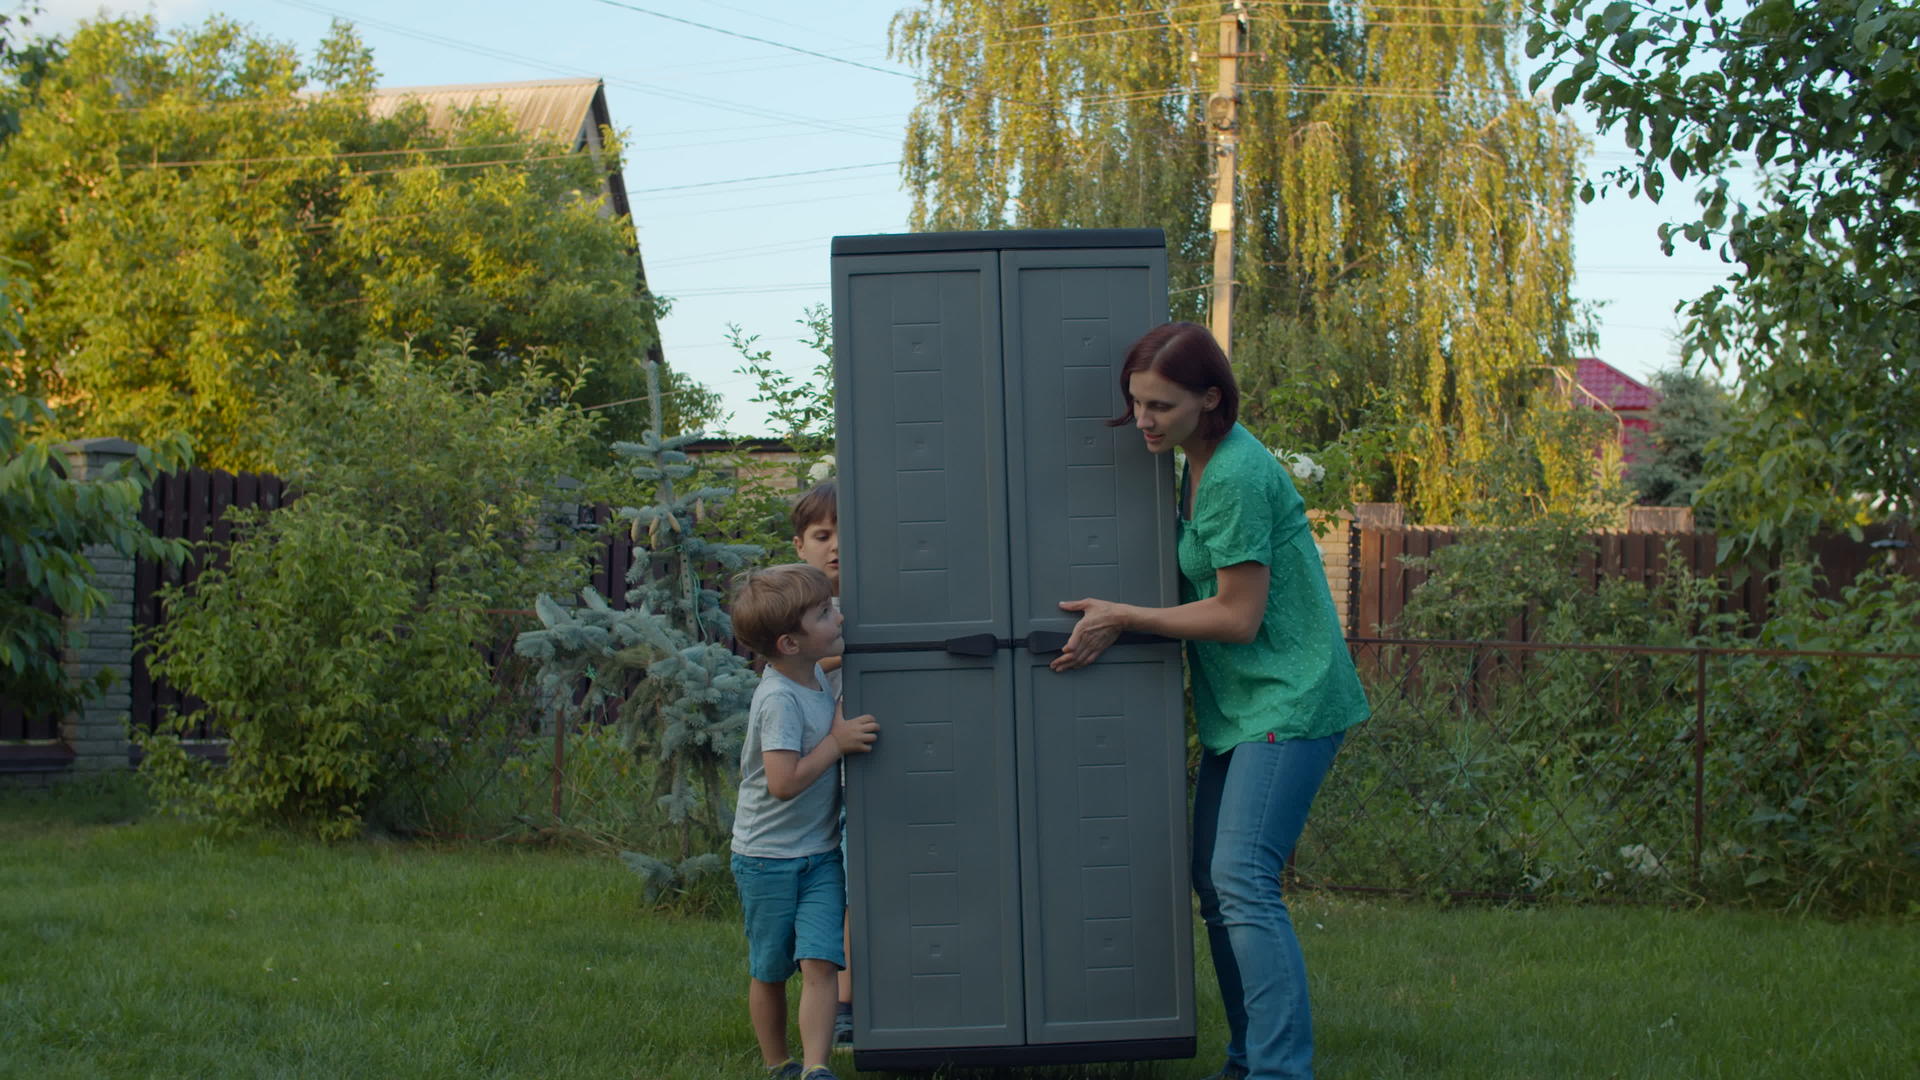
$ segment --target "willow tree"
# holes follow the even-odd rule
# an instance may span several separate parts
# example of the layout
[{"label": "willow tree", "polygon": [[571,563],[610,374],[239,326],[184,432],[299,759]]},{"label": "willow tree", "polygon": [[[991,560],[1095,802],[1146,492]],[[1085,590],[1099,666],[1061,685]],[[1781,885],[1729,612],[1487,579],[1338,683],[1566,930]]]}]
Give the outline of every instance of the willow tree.
[{"label": "willow tree", "polygon": [[[1578,502],[1592,489],[1592,470],[1566,466],[1592,457],[1544,434],[1569,407],[1555,372],[1571,359],[1572,195],[1581,143],[1575,130],[1522,90],[1511,64],[1517,27],[1502,0],[1421,0],[1417,3],[1254,3],[1245,7],[1252,56],[1242,59],[1240,86],[1234,359],[1247,390],[1250,424],[1266,437],[1308,450],[1373,432],[1381,473],[1354,475],[1358,487],[1411,501],[1429,521],[1459,517],[1490,481],[1482,464],[1519,439],[1543,448],[1530,477],[1547,499]],[[1223,5],[1131,0],[928,0],[895,16],[892,49],[924,75],[906,138],[903,174],[915,197],[915,228],[1158,226],[1167,230],[1176,315],[1202,319],[1210,277],[1213,150],[1207,117]]]}]

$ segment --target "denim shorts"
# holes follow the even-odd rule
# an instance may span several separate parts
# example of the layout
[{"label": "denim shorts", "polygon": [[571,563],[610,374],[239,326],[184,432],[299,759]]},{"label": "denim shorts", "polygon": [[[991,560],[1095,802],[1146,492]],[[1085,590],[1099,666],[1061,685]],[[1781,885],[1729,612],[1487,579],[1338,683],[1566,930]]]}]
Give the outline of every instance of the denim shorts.
[{"label": "denim shorts", "polygon": [[797,858],[763,858],[734,854],[730,862],[740,897],[748,943],[750,975],[756,980],[773,983],[786,981],[797,969],[800,959],[826,960],[844,969],[842,926],[846,897],[844,868],[838,848],[824,853]]}]

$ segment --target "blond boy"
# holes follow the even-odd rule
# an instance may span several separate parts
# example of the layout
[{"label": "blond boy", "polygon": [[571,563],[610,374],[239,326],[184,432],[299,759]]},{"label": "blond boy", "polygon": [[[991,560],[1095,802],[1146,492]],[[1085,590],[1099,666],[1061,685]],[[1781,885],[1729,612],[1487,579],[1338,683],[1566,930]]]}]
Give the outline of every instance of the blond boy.
[{"label": "blond boy", "polygon": [[[840,846],[841,812],[838,762],[847,754],[870,752],[879,727],[872,716],[845,718],[819,664],[842,652],[841,623],[828,576],[810,565],[794,564],[756,570],[745,577],[731,609],[735,636],[767,662],[752,703],[741,759],[741,777],[732,845],[732,867],[740,895],[749,947],[749,1013],[769,1077],[835,1080],[826,1063],[832,1049],[836,974],[844,965],[845,876]],[[797,967],[803,977],[799,1017],[803,1061],[793,1061],[788,1049],[786,983]]]}]

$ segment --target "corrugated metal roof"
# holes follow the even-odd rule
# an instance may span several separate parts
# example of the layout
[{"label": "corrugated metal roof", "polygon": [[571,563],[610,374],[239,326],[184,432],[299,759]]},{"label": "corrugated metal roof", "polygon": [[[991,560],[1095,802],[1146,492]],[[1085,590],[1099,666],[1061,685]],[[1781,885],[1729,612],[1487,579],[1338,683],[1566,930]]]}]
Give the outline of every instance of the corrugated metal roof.
[{"label": "corrugated metal roof", "polygon": [[482,105],[494,105],[504,110],[521,133],[568,141],[574,147],[588,141],[599,144],[590,120],[594,99],[601,91],[601,80],[592,77],[520,82],[377,88],[368,107],[374,117],[391,117],[407,102],[417,102],[426,107],[433,128],[447,129],[458,112]]}]

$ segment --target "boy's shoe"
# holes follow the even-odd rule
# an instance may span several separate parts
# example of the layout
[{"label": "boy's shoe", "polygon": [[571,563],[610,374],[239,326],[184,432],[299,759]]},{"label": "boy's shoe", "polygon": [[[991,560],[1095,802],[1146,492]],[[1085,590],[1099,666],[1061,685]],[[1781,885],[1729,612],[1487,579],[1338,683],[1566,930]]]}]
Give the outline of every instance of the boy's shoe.
[{"label": "boy's shoe", "polygon": [[1232,1063],[1226,1063],[1221,1070],[1207,1078],[1207,1080],[1244,1080],[1249,1074],[1245,1066]]},{"label": "boy's shoe", "polygon": [[838,1080],[834,1073],[826,1066],[818,1065],[806,1069],[801,1075],[801,1080]]},{"label": "boy's shoe", "polygon": [[837,1013],[835,1017],[833,1040],[834,1044],[850,1046],[853,1042],[853,1024],[851,1012]]},{"label": "boy's shoe", "polygon": [[766,1067],[766,1076],[771,1080],[797,1080],[803,1076],[803,1068],[800,1062],[790,1058],[779,1065]]}]

